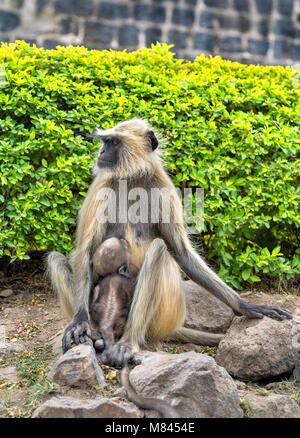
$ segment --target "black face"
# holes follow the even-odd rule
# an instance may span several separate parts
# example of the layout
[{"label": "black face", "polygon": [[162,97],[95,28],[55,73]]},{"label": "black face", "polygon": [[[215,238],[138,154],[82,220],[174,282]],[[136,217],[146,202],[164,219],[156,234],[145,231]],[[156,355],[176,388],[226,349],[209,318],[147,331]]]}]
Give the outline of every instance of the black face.
[{"label": "black face", "polygon": [[101,147],[97,161],[97,165],[101,168],[106,167],[113,167],[118,164],[119,148],[121,141],[118,137],[112,136],[101,136],[99,137],[103,143],[102,147]]}]

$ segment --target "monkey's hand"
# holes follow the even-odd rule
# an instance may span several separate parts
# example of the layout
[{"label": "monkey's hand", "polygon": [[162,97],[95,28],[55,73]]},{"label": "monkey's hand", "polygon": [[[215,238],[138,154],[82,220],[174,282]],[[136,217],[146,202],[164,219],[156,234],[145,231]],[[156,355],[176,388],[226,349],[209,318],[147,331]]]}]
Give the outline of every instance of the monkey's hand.
[{"label": "monkey's hand", "polygon": [[73,321],[68,325],[65,331],[62,341],[62,349],[63,353],[70,349],[75,345],[82,343],[90,343],[93,345],[92,341],[89,339],[91,336],[91,329],[89,320],[87,312],[84,310],[80,310],[74,317]]},{"label": "monkey's hand", "polygon": [[234,312],[238,315],[242,315],[246,316],[250,318],[263,318],[263,316],[267,316],[273,319],[279,320],[280,321],[286,319],[292,319],[293,317],[291,312],[278,306],[270,306],[250,304],[243,300],[239,300],[239,310]]},{"label": "monkey's hand", "polygon": [[116,368],[122,368],[127,363],[132,360],[133,356],[133,351],[131,346],[127,344],[123,344],[112,344],[108,345],[102,353],[100,357],[102,363],[108,365],[112,366]]}]

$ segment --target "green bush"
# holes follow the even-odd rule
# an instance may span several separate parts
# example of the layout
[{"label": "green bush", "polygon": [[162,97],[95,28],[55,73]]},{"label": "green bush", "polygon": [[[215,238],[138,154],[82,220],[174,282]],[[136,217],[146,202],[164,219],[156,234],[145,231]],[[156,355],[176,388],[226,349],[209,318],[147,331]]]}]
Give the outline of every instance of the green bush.
[{"label": "green bush", "polygon": [[98,145],[85,137],[97,124],[107,128],[120,121],[134,117],[146,117],[167,140],[164,155],[169,172],[176,186],[201,187],[205,188],[205,225],[201,238],[208,255],[220,266],[220,275],[237,289],[245,282],[257,282],[261,273],[273,275],[280,279],[289,279],[299,272],[299,184],[299,76],[290,68],[276,67],[246,66],[217,58],[205,58],[202,54],[193,63],[176,60],[166,45],[158,45],[131,53],[111,51],[89,51],[82,47],[60,47],[51,51],[29,46],[22,41],[16,44],[2,45],[0,49],[0,63],[6,67],[7,86],[0,89],[0,219],[0,255],[8,255],[12,260],[28,258],[29,251],[56,249],[66,253],[72,249],[77,212],[91,180],[91,170]]}]

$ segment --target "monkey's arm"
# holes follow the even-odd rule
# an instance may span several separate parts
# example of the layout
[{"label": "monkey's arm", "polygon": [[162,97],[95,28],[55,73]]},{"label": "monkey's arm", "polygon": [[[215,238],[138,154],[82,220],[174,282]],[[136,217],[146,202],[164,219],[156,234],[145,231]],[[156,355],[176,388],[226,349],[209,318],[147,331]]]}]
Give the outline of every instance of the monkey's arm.
[{"label": "monkey's arm", "polygon": [[288,311],[278,306],[266,306],[251,304],[245,301],[210,269],[203,259],[193,249],[184,231],[182,226],[175,224],[162,225],[160,228],[161,234],[174,258],[180,267],[186,274],[191,279],[211,293],[223,302],[232,308],[235,314],[247,316],[251,318],[261,318],[265,315],[277,320],[292,319],[292,314]]},{"label": "monkey's arm", "polygon": [[73,256],[72,262],[74,285],[74,315],[73,320],[67,327],[64,334],[62,342],[63,354],[74,345],[77,345],[81,342],[87,341],[87,336],[90,337],[91,333],[89,313],[89,299],[91,283],[91,272],[89,252],[86,250],[85,252],[78,250],[76,250]]}]

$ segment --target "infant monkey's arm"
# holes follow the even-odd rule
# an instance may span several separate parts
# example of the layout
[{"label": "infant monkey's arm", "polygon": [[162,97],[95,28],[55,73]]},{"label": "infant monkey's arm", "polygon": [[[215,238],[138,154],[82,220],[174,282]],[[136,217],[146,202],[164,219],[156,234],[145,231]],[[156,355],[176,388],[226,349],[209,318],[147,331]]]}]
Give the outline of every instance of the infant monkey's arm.
[{"label": "infant monkey's arm", "polygon": [[[110,274],[100,280],[95,288],[94,294],[90,307],[91,319],[96,327],[97,331],[101,333],[104,343],[104,350],[101,355],[101,359],[103,363],[111,365],[120,368],[132,358],[132,349],[130,345],[117,343],[123,334],[131,303],[133,290],[134,290],[135,277],[130,278],[124,277],[119,274]],[[94,347],[97,348],[97,342]]]}]

